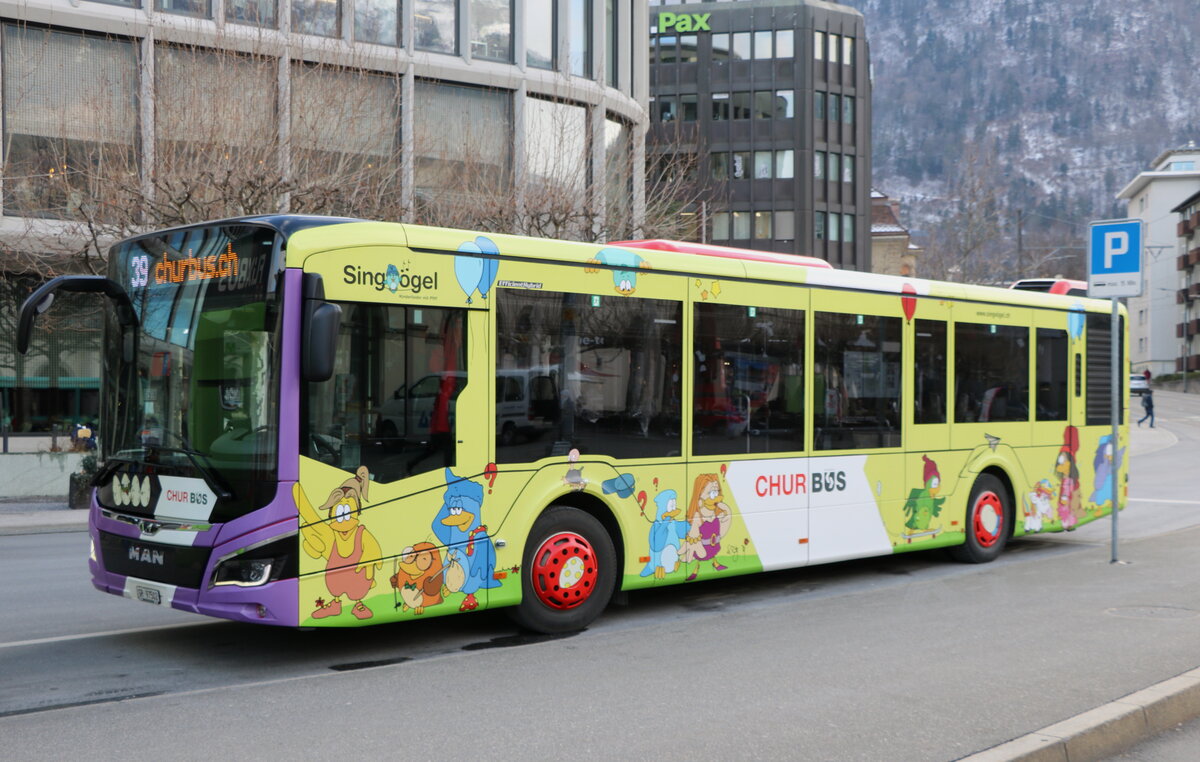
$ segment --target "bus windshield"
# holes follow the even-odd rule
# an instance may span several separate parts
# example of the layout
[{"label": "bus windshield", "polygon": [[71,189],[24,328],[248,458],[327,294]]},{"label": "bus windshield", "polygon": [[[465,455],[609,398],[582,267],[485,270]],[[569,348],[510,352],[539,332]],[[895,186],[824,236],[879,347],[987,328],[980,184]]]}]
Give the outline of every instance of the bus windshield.
[{"label": "bus windshield", "polygon": [[[109,277],[120,284],[130,296],[140,325],[124,334],[110,312],[105,359],[103,445],[114,472],[128,462],[135,469],[188,480],[202,479],[216,499],[212,520],[225,520],[264,505],[273,494],[277,466],[278,312],[276,267],[271,266],[277,235],[271,228],[239,224],[182,229],[123,242],[110,251]],[[133,500],[102,478],[98,498],[102,505],[135,511],[154,505],[154,499]]]}]

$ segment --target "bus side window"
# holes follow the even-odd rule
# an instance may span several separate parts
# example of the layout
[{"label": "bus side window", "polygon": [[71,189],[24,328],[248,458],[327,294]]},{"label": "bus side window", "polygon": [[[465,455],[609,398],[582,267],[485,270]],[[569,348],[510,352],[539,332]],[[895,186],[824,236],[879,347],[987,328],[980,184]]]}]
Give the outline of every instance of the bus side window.
[{"label": "bus side window", "polygon": [[914,326],[914,424],[941,424],[946,422],[947,408],[946,402],[947,362],[947,322],[938,320],[916,319]]}]

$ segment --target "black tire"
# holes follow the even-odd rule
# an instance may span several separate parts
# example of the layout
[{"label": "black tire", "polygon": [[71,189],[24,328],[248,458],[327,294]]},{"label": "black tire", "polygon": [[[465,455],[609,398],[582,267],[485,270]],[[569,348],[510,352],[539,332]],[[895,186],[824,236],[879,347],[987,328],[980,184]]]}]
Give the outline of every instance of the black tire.
[{"label": "black tire", "polygon": [[578,631],[584,628],[601,614],[611,599],[617,578],[617,558],[612,539],[602,524],[587,512],[567,506],[551,505],[536,521],[527,540],[521,574],[522,602],[510,610],[511,617],[522,627],[539,633],[554,634]]},{"label": "black tire", "polygon": [[994,560],[1003,550],[1011,533],[1014,516],[1011,498],[1003,484],[997,477],[986,473],[979,476],[972,487],[964,520],[966,539],[963,544],[950,549],[950,554],[955,560],[966,563],[985,563]]},{"label": "black tire", "polygon": [[507,422],[503,424],[498,440],[499,446],[510,446],[515,442],[517,431],[515,425],[511,422]]}]

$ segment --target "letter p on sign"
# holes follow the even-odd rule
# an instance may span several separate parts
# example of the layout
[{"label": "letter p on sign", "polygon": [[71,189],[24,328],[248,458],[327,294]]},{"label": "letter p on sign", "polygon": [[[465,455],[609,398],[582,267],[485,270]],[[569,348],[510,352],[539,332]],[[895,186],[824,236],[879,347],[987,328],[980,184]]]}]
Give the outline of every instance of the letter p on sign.
[{"label": "letter p on sign", "polygon": [[1104,263],[1105,269],[1113,269],[1113,257],[1120,256],[1129,252],[1129,234],[1125,231],[1106,231],[1103,236],[1104,244]]}]

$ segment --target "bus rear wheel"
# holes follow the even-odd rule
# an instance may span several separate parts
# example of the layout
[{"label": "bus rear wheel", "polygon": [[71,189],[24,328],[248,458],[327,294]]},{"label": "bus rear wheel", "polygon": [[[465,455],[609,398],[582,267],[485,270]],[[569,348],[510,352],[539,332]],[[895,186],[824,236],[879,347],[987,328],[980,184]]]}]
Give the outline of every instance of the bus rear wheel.
[{"label": "bus rear wheel", "polygon": [[616,555],[612,540],[601,523],[587,512],[567,506],[553,505],[537,519],[527,541],[522,568],[522,601],[511,612],[515,621],[526,629],[548,634],[571,632],[583,629],[600,615],[611,598],[616,582]]},{"label": "bus rear wheel", "polygon": [[956,560],[967,563],[985,563],[994,560],[1003,551],[1010,533],[1013,516],[1011,502],[1007,490],[998,478],[990,474],[981,474],[976,480],[969,497],[967,513],[965,519],[966,539],[964,543],[951,549],[951,555]]}]

